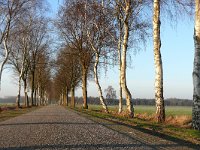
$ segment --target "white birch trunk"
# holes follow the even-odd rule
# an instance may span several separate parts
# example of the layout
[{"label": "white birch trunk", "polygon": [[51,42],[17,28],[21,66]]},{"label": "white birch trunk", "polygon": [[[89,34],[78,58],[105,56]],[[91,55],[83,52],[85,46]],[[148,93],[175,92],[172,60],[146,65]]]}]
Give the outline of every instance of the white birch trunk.
[{"label": "white birch trunk", "polygon": [[195,51],[194,60],[193,77],[193,84],[194,88],[193,93],[193,102],[192,119],[192,124],[194,129],[200,130],[200,0],[195,0],[195,21],[194,38]]},{"label": "white birch trunk", "polygon": [[118,52],[119,66],[119,73],[120,71],[119,76],[119,106],[118,113],[121,113],[122,111],[122,91],[121,76],[121,68],[122,64],[121,57],[121,44],[122,40],[121,42],[122,38],[121,24],[121,20],[119,18],[118,22],[119,20],[119,33],[118,48]]},{"label": "white birch trunk", "polygon": [[4,39],[3,44],[4,44],[5,56],[3,60],[0,64],[0,90],[1,88],[1,82],[2,74],[4,66],[6,63],[8,59],[9,54],[10,52],[7,46],[7,41],[5,40]]},{"label": "white birch trunk", "polygon": [[160,0],[154,0],[154,6],[153,23],[153,29],[154,47],[154,54],[155,72],[155,94],[156,112],[156,118],[158,122],[164,122],[165,120],[165,109],[164,105],[163,88],[163,71],[161,54],[160,50],[161,46],[160,33]]},{"label": "white birch trunk", "polygon": [[23,56],[22,65],[20,71],[18,83],[18,93],[16,103],[18,108],[19,107],[20,107],[21,91],[21,80],[24,73],[25,57],[25,51],[23,52]]},{"label": "white birch trunk", "polygon": [[[103,96],[101,87],[99,82],[98,75],[98,71],[99,57],[100,57],[98,51],[91,42],[89,39],[90,44],[92,48],[95,53],[95,64],[93,68],[94,72],[95,83],[96,83],[99,94],[100,100],[100,102],[102,106],[106,113],[107,113],[109,112],[106,104],[105,103],[104,97]],[[90,35],[88,31],[87,30],[87,35],[90,40]]]},{"label": "white birch trunk", "polygon": [[16,100],[16,104],[18,108],[20,107],[20,103],[21,93],[21,76],[19,76],[18,83],[18,94]]},{"label": "white birch trunk", "polygon": [[131,5],[131,0],[128,0],[126,3],[125,15],[125,19],[123,24],[124,26],[124,34],[123,41],[122,52],[122,56],[121,60],[122,58],[121,71],[121,82],[122,88],[126,96],[126,101],[127,109],[129,113],[130,118],[131,117],[135,116],[134,115],[133,105],[131,99],[132,101],[132,97],[130,92],[127,86],[126,79],[126,58],[128,45],[129,31],[129,20]]},{"label": "white birch trunk", "polygon": [[99,58],[99,54],[97,53],[95,53],[95,60],[94,71],[95,81],[98,89],[100,100],[102,106],[106,113],[107,112],[108,114],[108,109],[106,104],[105,103],[104,97],[103,96],[101,87],[99,83],[98,74],[98,68]]}]

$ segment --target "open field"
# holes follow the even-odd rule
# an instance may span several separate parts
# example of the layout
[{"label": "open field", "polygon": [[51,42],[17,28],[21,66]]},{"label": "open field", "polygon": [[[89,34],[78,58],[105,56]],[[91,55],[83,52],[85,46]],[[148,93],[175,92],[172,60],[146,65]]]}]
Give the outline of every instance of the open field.
[{"label": "open field", "polygon": [[[191,116],[192,114],[192,107],[180,106],[167,106],[165,107],[166,111],[166,116],[184,116],[182,115]],[[135,107],[134,105],[135,110],[135,114],[140,114],[145,113],[149,115],[153,115],[155,112],[156,111],[155,106],[148,106],[140,105],[136,105]],[[89,105],[89,109],[94,110],[101,110],[102,108],[102,106],[100,105]],[[117,111],[118,110],[118,106],[108,106],[109,110],[113,111]],[[125,106],[123,107],[124,111],[126,109]],[[81,107],[81,105],[77,105],[77,107]]]},{"label": "open field", "polygon": [[0,103],[0,107],[9,106],[14,106],[16,104],[12,103]]}]

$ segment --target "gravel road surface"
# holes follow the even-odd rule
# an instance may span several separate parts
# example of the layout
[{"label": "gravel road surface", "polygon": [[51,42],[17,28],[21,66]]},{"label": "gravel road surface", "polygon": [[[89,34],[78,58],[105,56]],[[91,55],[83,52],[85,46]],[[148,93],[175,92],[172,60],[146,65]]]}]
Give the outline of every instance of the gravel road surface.
[{"label": "gravel road surface", "polygon": [[[109,122],[99,123],[70,110],[67,110],[63,107],[55,105],[50,105],[37,110],[30,113],[25,114],[0,123],[0,149],[7,149],[11,150],[24,149],[30,150],[35,149],[89,149],[93,150],[97,149],[101,150],[108,149],[116,150],[137,149],[146,149],[144,150],[153,149],[199,149],[189,144],[179,143],[156,137],[147,133],[142,133],[142,131],[139,132],[132,128],[127,129],[128,134],[124,134],[124,132],[120,132],[109,127],[110,126],[115,126],[115,124],[109,124]],[[140,138],[142,134],[143,138]]]}]

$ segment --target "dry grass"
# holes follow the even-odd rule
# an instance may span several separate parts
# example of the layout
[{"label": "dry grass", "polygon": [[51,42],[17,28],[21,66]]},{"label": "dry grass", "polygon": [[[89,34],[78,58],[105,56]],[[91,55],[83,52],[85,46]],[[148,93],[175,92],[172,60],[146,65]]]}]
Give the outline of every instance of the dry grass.
[{"label": "dry grass", "polygon": [[[166,118],[165,125],[172,125],[177,127],[190,128],[191,128],[191,123],[192,119],[191,114],[191,108],[189,107],[182,107],[180,106],[176,107],[171,106],[167,106],[166,109]],[[140,120],[147,121],[154,123],[156,123],[155,107],[153,106],[137,106],[136,105],[135,110],[134,118],[136,118]],[[117,106],[109,106],[109,113],[114,116],[122,118],[129,118],[128,112],[125,110],[121,113],[119,115]],[[92,111],[99,112],[104,112],[101,106],[97,105],[90,105],[89,109]],[[81,107],[79,106],[77,107],[81,109]]]},{"label": "dry grass", "polygon": [[1,106],[0,117],[0,122],[3,121],[4,121],[11,118],[27,113],[37,109],[41,107],[33,107],[27,108],[23,107],[21,108],[17,108],[14,106],[7,106],[9,107],[4,106],[2,108]]},{"label": "dry grass", "polygon": [[[191,125],[192,117],[187,115],[178,115],[180,116],[174,115],[169,115],[171,116],[166,116],[165,124],[167,125],[171,125],[185,128],[191,128]],[[141,120],[147,121],[156,122],[156,116],[155,114],[141,113],[136,113],[134,117]],[[128,113],[126,112],[124,112],[120,114],[111,112],[113,114],[116,116],[122,117],[126,117],[126,118],[128,117]]]},{"label": "dry grass", "polygon": [[178,109],[173,109],[177,107],[172,108],[173,111],[169,111],[171,112],[166,115],[166,122],[162,123],[157,123],[155,117],[155,113],[150,113],[153,111],[146,112],[142,111],[138,112],[140,111],[135,112],[135,116],[134,119],[130,118],[129,119],[128,112],[124,111],[120,114],[119,114],[115,108],[109,110],[109,114],[103,112],[101,108],[100,109],[96,106],[92,107],[88,107],[90,108],[87,110],[83,109],[80,107],[76,107],[76,110],[86,113],[95,117],[96,117],[108,120],[116,121],[122,123],[120,122],[133,126],[138,126],[138,127],[158,132],[174,137],[180,139],[186,140],[196,144],[200,144],[200,132],[191,128],[191,118],[190,111],[187,111],[189,110],[184,108]]},{"label": "dry grass", "polygon": [[177,126],[190,128],[191,126],[192,117],[190,116],[182,115],[184,116],[171,116],[167,117],[165,123],[171,125]]}]

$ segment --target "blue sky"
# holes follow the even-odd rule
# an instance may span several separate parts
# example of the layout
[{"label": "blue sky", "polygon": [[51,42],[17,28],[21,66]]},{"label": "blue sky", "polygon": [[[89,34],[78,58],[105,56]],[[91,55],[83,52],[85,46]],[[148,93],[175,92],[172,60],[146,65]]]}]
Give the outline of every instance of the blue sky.
[{"label": "blue sky", "polygon": [[[161,34],[162,46],[161,50],[164,70],[164,98],[170,98],[174,97],[179,98],[187,98],[192,99],[192,94],[193,90],[192,83],[192,73],[194,52],[193,35],[193,29],[194,27],[193,20],[184,19],[179,21],[174,30],[167,21],[163,22],[161,28]],[[146,49],[142,50],[135,55],[134,56],[134,52],[130,52],[132,58],[132,62],[131,67],[127,69],[127,78],[128,86],[132,94],[133,98],[154,98],[154,70],[153,47],[152,41],[151,37],[147,43]],[[11,71],[5,70],[4,69],[1,88],[0,97],[12,95],[14,96],[17,95],[17,83],[16,85]],[[100,80],[103,91],[107,86],[112,85],[118,92],[118,67],[109,68],[106,75],[102,70]],[[88,96],[98,96],[96,85],[91,80],[88,87]],[[54,16],[58,6],[58,0],[48,0],[50,4],[52,9],[51,16]],[[81,88],[79,88],[76,93],[79,96],[81,96]],[[62,0],[59,0],[60,4]]]}]

